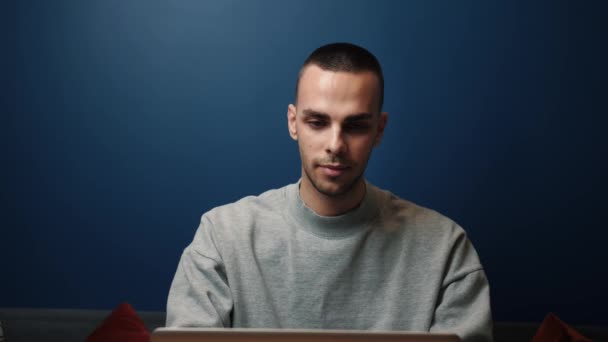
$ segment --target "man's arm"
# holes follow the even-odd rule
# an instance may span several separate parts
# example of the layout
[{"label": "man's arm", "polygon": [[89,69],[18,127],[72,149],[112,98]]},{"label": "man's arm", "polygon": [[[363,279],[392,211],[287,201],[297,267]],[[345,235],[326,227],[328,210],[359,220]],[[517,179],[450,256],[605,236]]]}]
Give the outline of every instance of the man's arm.
[{"label": "man's arm", "polygon": [[213,238],[211,222],[204,216],[192,243],[183,251],[168,297],[166,327],[231,327],[230,316],[233,304],[224,267],[219,253]]},{"label": "man's arm", "polygon": [[457,333],[464,342],[489,342],[493,340],[492,333],[492,320],[489,287],[488,281],[475,249],[463,229],[456,225],[450,250],[446,265],[446,270],[439,296],[435,309],[431,331],[447,331]]},{"label": "man's arm", "polygon": [[492,333],[492,320],[489,295],[489,286],[484,271],[481,269],[462,275],[464,276],[455,279],[442,289],[438,305],[435,311],[433,323],[430,330],[435,332],[446,331],[458,334],[461,338],[463,342],[488,342],[493,340]]}]

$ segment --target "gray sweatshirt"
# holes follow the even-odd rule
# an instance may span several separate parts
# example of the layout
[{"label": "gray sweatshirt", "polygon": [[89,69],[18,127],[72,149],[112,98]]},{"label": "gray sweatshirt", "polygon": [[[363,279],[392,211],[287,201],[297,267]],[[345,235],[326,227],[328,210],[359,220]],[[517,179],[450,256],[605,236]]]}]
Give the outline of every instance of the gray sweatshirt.
[{"label": "gray sweatshirt", "polygon": [[341,216],[321,217],[305,206],[299,196],[298,184],[293,184],[230,204],[218,207],[204,214],[192,242],[183,252],[169,293],[166,326],[197,327],[231,327],[349,329],[427,331],[456,333],[465,341],[491,341],[492,323],[488,282],[475,250],[462,228],[441,214],[406,201],[367,183],[365,197],[357,208]]}]

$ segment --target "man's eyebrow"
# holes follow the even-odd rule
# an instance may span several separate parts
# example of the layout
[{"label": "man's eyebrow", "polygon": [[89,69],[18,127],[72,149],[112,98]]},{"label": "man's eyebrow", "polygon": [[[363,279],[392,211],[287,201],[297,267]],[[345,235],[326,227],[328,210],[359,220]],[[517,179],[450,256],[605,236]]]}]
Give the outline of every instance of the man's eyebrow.
[{"label": "man's eyebrow", "polygon": [[304,116],[310,117],[314,117],[320,119],[328,119],[329,117],[329,115],[325,113],[317,111],[310,109],[306,109],[302,112]]},{"label": "man's eyebrow", "polygon": [[[347,122],[352,122],[363,121],[371,119],[375,116],[374,115],[370,113],[364,112],[362,113],[354,114],[347,117],[344,121]],[[304,110],[303,111],[303,115],[309,117],[313,117],[319,119],[329,119],[330,116],[326,113],[325,113],[310,109],[306,109]]]},{"label": "man's eyebrow", "polygon": [[359,113],[350,116],[345,119],[346,122],[352,122],[368,120],[373,118],[374,116],[373,114],[369,113]]}]

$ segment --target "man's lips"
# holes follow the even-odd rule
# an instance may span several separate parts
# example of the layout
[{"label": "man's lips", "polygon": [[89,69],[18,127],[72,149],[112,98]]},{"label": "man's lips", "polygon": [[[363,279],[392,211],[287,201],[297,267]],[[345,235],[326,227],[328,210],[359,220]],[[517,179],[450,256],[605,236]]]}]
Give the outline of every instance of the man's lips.
[{"label": "man's lips", "polygon": [[341,164],[325,164],[323,165],[319,165],[319,166],[322,170],[324,174],[330,177],[335,177],[339,176],[344,173],[348,168],[349,170],[349,166]]},{"label": "man's lips", "polygon": [[343,164],[323,164],[325,165],[320,165],[320,167],[328,168],[333,169],[339,170],[348,168],[348,166]]}]

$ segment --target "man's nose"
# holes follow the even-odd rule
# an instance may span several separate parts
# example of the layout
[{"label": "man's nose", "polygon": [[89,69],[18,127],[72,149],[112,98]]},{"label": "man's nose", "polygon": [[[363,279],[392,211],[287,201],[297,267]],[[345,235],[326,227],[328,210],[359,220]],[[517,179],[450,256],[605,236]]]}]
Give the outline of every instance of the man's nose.
[{"label": "man's nose", "polygon": [[331,135],[327,147],[327,153],[334,155],[338,155],[342,154],[346,151],[347,147],[341,127],[335,127],[331,129]]}]

